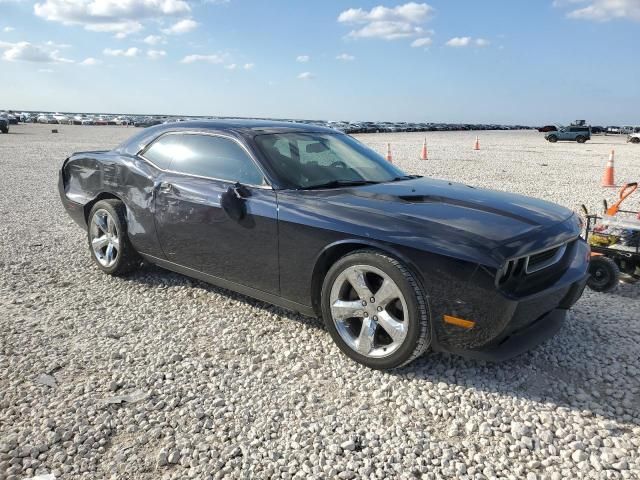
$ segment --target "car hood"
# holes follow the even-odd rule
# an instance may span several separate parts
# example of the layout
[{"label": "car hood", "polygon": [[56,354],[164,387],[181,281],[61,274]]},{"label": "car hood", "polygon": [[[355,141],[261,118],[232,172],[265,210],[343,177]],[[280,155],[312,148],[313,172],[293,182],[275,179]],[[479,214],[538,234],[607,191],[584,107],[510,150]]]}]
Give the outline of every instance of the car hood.
[{"label": "car hood", "polygon": [[[359,187],[319,191],[317,193],[337,210],[348,209],[353,214],[355,208],[356,225],[360,219],[377,219],[382,229],[396,241],[401,237],[420,238],[446,250],[448,246],[454,246],[457,252],[461,247],[491,251],[503,245],[513,244],[517,239],[534,235],[567,220],[574,215],[571,210],[553,203],[520,195],[472,187],[464,184],[432,179],[420,178],[416,179]],[[366,220],[362,220],[362,227],[377,228]]]}]

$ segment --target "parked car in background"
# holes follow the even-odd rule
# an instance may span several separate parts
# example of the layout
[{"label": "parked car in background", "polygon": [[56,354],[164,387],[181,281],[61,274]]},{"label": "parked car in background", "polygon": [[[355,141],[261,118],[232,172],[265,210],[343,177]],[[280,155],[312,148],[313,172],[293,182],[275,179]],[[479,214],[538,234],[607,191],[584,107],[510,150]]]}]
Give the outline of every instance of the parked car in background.
[{"label": "parked car in background", "polygon": [[600,134],[604,133],[605,130],[604,127],[600,126],[591,126],[591,133],[594,134]]},{"label": "parked car in background", "polygon": [[11,125],[16,125],[18,124],[20,120],[18,115],[11,111],[8,111],[6,115]]},{"label": "parked car in background", "polygon": [[142,258],[162,267],[312,316],[321,316],[331,337],[347,356],[371,368],[388,369],[407,364],[428,350],[446,351],[487,360],[503,360],[528,350],[559,331],[569,310],[582,294],[587,277],[589,246],[580,237],[581,221],[570,209],[542,200],[404,173],[378,154],[348,135],[313,125],[253,120],[170,123],[142,130],[114,150],[75,153],[63,162],[58,179],[60,198],[69,215],[86,230],[88,252],[96,266],[106,274],[119,275],[138,269]]},{"label": "parked car in background", "polygon": [[621,132],[621,128],[618,126],[607,126],[605,130],[606,133],[609,134],[620,134]]},{"label": "parked car in background", "polygon": [[0,131],[5,134],[9,132],[9,120],[6,114],[0,113]]},{"label": "parked car in background", "polygon": [[559,130],[558,129],[555,125],[547,125],[538,129],[539,132],[545,133],[555,131]]},{"label": "parked car in background", "polygon": [[586,141],[591,139],[591,134],[590,127],[586,126],[571,126],[567,127],[563,127],[556,131],[545,134],[545,139],[552,143],[559,141],[575,141],[579,143],[585,143]]}]

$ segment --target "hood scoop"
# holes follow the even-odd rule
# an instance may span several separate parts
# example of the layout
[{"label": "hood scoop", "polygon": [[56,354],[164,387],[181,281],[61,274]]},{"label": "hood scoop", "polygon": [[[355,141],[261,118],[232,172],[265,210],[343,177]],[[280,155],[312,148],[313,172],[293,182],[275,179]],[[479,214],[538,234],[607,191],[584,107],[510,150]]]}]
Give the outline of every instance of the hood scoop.
[{"label": "hood scoop", "polygon": [[401,195],[396,197],[410,204],[435,204],[451,206],[469,209],[510,218],[531,225],[536,225],[536,222],[529,218],[509,211],[505,209],[501,209],[485,203],[473,202],[461,199],[435,195]]},{"label": "hood scoop", "polygon": [[426,195],[403,195],[396,197],[399,199],[406,202],[411,203],[429,203],[437,201],[434,197]]}]

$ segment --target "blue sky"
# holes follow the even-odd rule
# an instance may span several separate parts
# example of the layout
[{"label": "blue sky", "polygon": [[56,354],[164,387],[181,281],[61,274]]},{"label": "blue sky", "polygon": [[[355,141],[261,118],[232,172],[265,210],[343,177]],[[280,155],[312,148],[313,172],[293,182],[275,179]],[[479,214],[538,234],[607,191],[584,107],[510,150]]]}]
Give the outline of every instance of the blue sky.
[{"label": "blue sky", "polygon": [[458,122],[565,123],[581,117],[595,124],[640,124],[640,0],[432,0],[425,2],[346,0],[325,1],[283,0],[0,0],[0,109],[260,116],[325,119]]}]

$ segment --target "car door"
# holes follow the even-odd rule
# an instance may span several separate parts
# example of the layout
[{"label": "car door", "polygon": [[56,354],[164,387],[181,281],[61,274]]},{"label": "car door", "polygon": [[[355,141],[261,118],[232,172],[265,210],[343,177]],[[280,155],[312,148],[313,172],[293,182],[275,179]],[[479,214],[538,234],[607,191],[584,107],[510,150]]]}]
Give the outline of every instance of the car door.
[{"label": "car door", "polygon": [[166,259],[176,264],[242,285],[275,294],[279,293],[277,203],[275,191],[265,183],[265,178],[259,166],[239,140],[225,135],[197,133],[171,133],[160,137],[142,155],[153,163],[170,163],[157,179],[155,191],[155,211],[156,231]]}]

